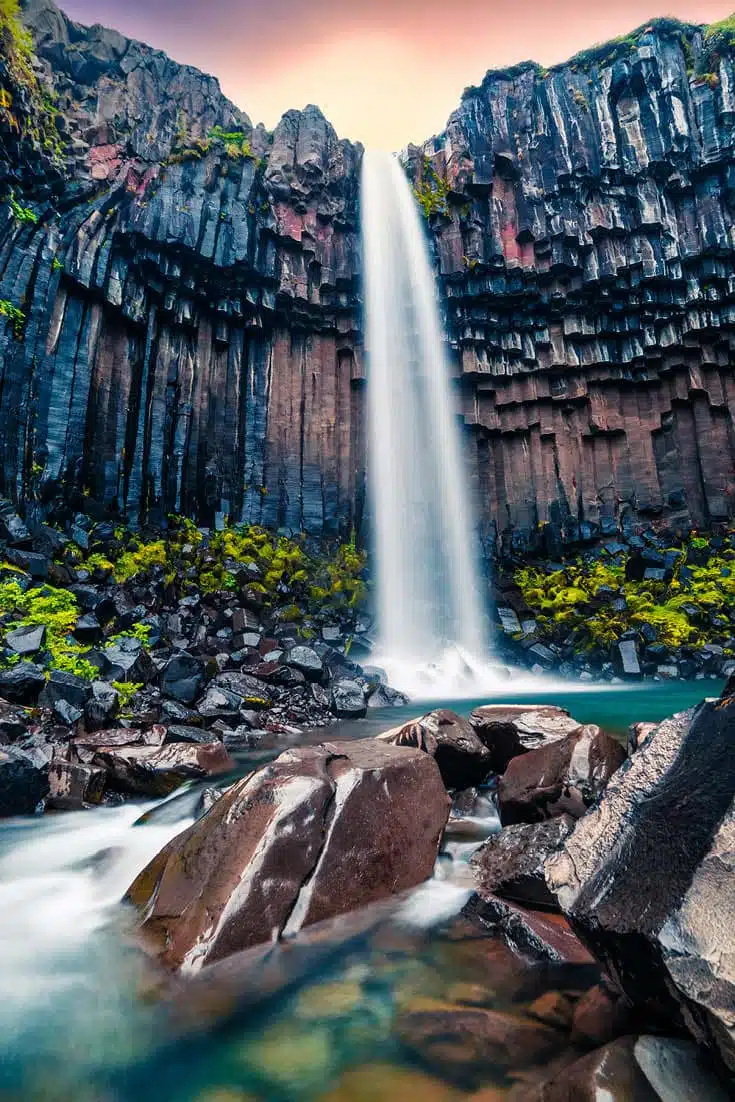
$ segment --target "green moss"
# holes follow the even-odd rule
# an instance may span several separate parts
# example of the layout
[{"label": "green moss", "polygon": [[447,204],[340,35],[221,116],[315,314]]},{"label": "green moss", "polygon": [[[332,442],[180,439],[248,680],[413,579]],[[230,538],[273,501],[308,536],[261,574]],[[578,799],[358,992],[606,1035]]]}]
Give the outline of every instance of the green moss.
[{"label": "green moss", "polygon": [[[62,152],[62,146],[56,123],[57,112],[47,88],[41,83],[34,67],[35,57],[31,35],[21,22],[19,0],[0,0],[0,55],[3,59],[7,82],[10,86],[0,83],[0,112],[4,117],[6,128],[17,133],[21,139],[27,139],[54,159],[58,159]],[[23,111],[15,108],[16,99],[14,89],[23,90]]]},{"label": "green moss", "polygon": [[16,340],[22,340],[24,334],[27,317],[25,312],[7,300],[0,299],[0,317],[5,317],[8,321],[14,336]]},{"label": "green moss", "polygon": [[144,647],[150,646],[150,638],[151,628],[147,625],[138,622],[133,625],[132,628],[125,630],[112,636],[108,639],[108,643],[115,643],[127,638],[133,638],[142,643]]},{"label": "green moss", "polygon": [[421,173],[413,188],[415,196],[425,218],[430,218],[432,214],[448,213],[448,205],[449,185],[436,172],[428,158],[424,157],[422,163]]},{"label": "green moss", "polygon": [[19,224],[37,224],[39,220],[39,215],[30,208],[24,206],[17,202],[12,191],[7,200],[9,204],[12,216]]},{"label": "green moss", "polygon": [[20,618],[7,626],[7,630],[22,626],[44,626],[46,630],[44,647],[48,655],[49,669],[65,671],[90,680],[97,676],[99,670],[83,657],[90,649],[79,644],[70,636],[80,614],[80,610],[75,598],[69,591],[46,585],[23,592],[16,583],[11,582],[0,586],[0,610],[15,613]]},{"label": "green moss", "polygon": [[[735,608],[735,537],[734,533],[717,553],[712,553],[710,541],[703,536],[693,536],[680,547],[669,549],[678,552],[669,581],[625,579],[627,556],[618,556],[609,562],[595,558],[579,558],[565,565],[563,569],[548,572],[539,567],[526,566],[515,571],[515,579],[527,604],[536,616],[542,635],[554,640],[560,631],[574,630],[582,647],[610,648],[626,631],[648,625],[655,629],[657,641],[672,649],[687,646],[696,650],[708,642],[725,642],[732,634],[734,625],[729,622],[731,610]],[[697,555],[708,551],[708,561],[703,565],[688,565],[685,573],[682,569],[689,551]],[[713,613],[722,618],[723,626],[702,629],[700,622],[707,623]],[[618,610],[612,608],[614,597],[624,599],[625,607]]]},{"label": "green moss", "polygon": [[120,556],[114,565],[113,576],[117,582],[122,583],[129,580],[138,574],[149,570],[155,566],[167,567],[168,561],[166,544],[162,539],[149,543],[144,543],[132,550],[126,552]]},{"label": "green moss", "polygon": [[112,686],[117,692],[119,700],[119,708],[122,713],[127,710],[134,696],[144,687],[142,683],[133,683],[113,681]]}]

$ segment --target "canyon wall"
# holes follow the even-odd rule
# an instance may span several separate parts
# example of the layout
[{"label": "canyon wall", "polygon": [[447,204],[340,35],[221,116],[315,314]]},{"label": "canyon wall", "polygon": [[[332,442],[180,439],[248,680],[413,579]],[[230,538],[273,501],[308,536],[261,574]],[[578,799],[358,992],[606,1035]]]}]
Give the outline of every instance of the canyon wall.
[{"label": "canyon wall", "polygon": [[[0,66],[0,126],[0,181],[16,203],[0,203],[0,301],[16,311],[0,332],[0,492],[50,511],[62,506],[159,521],[172,511],[212,524],[217,515],[330,534],[365,527],[365,447],[359,220],[360,147],[339,139],[317,108],[288,112],[271,134],[225,100],[216,81],[116,32],[75,26],[48,0],[27,0],[23,16],[33,32],[39,75],[51,88],[60,140],[55,150],[33,122],[33,105]],[[683,527],[711,524],[735,514],[735,435],[732,425],[735,329],[735,52],[729,37],[715,49],[699,27],[662,20],[547,72],[530,63],[488,74],[481,87],[468,89],[443,134],[405,155],[431,232],[478,517],[487,547],[504,551],[571,541],[660,521]]]},{"label": "canyon wall", "polygon": [[257,126],[223,97],[216,81],[116,32],[73,25],[49,0],[30,0],[23,13],[59,111],[63,187],[58,184],[58,157],[45,179],[37,170],[26,215],[0,207],[0,297],[25,315],[0,336],[0,490],[14,498],[124,513],[133,521],[183,512],[211,524],[218,513],[275,526],[335,533],[361,521],[364,480],[357,297],[358,246],[357,193],[361,148],[339,140],[317,107],[287,113],[272,134]]},{"label": "canyon wall", "polygon": [[732,516],[735,509],[735,261],[735,29],[719,34],[660,19],[630,37],[590,51],[549,72],[529,63],[487,76],[481,87],[468,89],[442,135],[409,154],[410,165],[432,232],[445,300],[446,324],[459,369],[464,420],[470,434],[476,497],[488,538],[508,549],[546,541],[548,546],[660,520],[683,527],[707,525]]}]

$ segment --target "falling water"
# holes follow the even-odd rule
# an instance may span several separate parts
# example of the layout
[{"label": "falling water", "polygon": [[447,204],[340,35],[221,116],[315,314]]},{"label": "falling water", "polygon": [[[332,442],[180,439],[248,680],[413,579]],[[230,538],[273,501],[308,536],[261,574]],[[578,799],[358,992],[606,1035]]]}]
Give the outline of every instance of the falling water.
[{"label": "falling water", "polygon": [[369,372],[370,476],[375,534],[380,663],[388,670],[393,683],[418,696],[431,689],[456,690],[460,681],[473,681],[484,651],[483,610],[454,404],[426,237],[410,185],[398,161],[388,153],[365,154],[362,179],[362,215],[366,288],[366,334]]}]

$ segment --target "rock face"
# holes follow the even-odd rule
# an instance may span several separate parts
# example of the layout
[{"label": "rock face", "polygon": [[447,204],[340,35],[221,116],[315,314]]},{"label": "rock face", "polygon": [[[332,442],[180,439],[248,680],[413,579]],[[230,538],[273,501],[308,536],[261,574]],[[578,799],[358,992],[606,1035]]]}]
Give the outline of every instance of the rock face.
[{"label": "rock face", "polygon": [[735,699],[704,703],[693,713],[683,713],[661,723],[612,779],[600,804],[580,821],[558,856],[546,863],[547,882],[576,929],[632,1000],[642,1003],[648,1013],[689,1028],[696,1038],[718,1052],[731,1071],[735,1071],[735,978],[732,931],[735,927],[735,801],[735,758]]},{"label": "rock face", "polygon": [[[64,166],[46,165],[8,130],[5,156],[12,178],[27,186],[36,224],[0,211],[0,297],[22,312],[0,337],[0,492],[50,508],[87,499],[97,507],[157,521],[173,510],[212,524],[217,514],[320,532],[362,525],[364,509],[364,416],[357,210],[361,148],[340,140],[316,107],[286,114],[271,135],[226,100],[214,80],[114,31],[77,26],[49,0],[27,0],[24,14],[59,109]],[[446,307],[446,325],[458,371],[458,399],[486,546],[508,551],[536,543],[551,546],[665,516],[674,523],[702,525],[733,514],[735,479],[731,433],[733,310],[734,51],[722,50],[710,79],[697,78],[706,52],[701,28],[659,19],[630,38],[594,50],[548,72],[529,63],[487,76],[480,87],[468,89],[444,133],[407,158],[427,207]]]},{"label": "rock face", "polygon": [[[577,538],[663,514],[677,522],[696,525],[733,515],[734,450],[728,427],[733,397],[733,203],[735,80],[732,49],[708,61],[701,28],[659,19],[627,39],[601,46],[547,72],[531,63],[488,74],[480,86],[467,89],[443,134],[408,154],[415,179],[423,178],[446,306],[448,336],[459,359],[462,412],[471,436],[477,497],[491,541],[495,536],[505,548]],[[706,81],[694,74],[711,66],[715,69]]]},{"label": "rock face", "polygon": [[414,749],[389,746],[371,739],[286,751],[271,765],[236,784],[205,817],[167,845],[131,886],[129,897],[141,910],[142,930],[167,966],[192,970],[251,946],[415,886],[431,875],[441,834],[449,814],[449,801],[434,761],[427,755]]},{"label": "rock face", "polygon": [[431,755],[436,761],[445,784],[450,788],[466,788],[485,781],[491,769],[492,756],[490,752],[467,721],[449,709],[440,709],[378,736],[380,740],[393,745],[416,747]]},{"label": "rock face", "polygon": [[287,113],[271,135],[224,99],[216,80],[112,31],[75,25],[49,0],[29,0],[24,13],[68,132],[64,198],[40,202],[38,223],[17,222],[5,204],[0,212],[0,297],[25,310],[25,322],[0,337],[2,488],[19,498],[34,488],[43,500],[75,500],[82,492],[101,505],[157,521],[173,510],[213,523],[215,514],[329,533],[359,521],[362,507],[362,433],[358,411],[362,371],[356,343],[357,193],[360,148],[339,140],[317,107]]},{"label": "rock face", "polygon": [[556,899],[547,887],[544,870],[546,861],[553,856],[572,831],[575,821],[567,814],[545,822],[536,824],[520,824],[508,827],[488,839],[473,856],[470,863],[474,874],[476,890],[482,899],[489,894],[495,894],[534,907],[556,909]]}]

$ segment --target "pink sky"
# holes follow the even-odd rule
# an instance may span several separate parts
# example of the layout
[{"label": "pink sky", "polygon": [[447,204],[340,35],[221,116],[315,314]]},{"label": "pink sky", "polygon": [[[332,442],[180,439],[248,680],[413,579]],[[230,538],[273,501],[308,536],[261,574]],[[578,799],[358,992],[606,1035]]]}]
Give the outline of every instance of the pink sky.
[{"label": "pink sky", "polygon": [[317,102],[341,135],[373,147],[396,149],[441,130],[467,84],[479,83],[488,68],[506,66],[529,58],[550,66],[583,48],[629,31],[657,15],[672,15],[695,22],[711,22],[729,15],[733,0],[607,0],[502,0],[298,0],[118,0],[60,0],[65,11],[80,22],[102,22],[217,76],[226,94],[254,120],[272,127],[286,109]]}]

